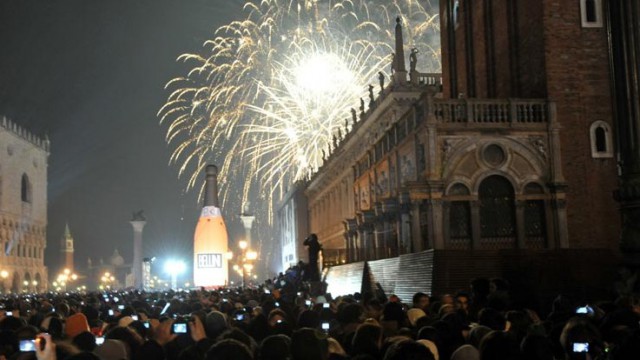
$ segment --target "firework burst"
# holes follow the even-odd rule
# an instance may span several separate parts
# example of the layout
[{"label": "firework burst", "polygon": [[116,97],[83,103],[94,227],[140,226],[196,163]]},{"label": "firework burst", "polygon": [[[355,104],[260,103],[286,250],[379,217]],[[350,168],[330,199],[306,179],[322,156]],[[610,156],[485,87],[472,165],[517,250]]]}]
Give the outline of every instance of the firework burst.
[{"label": "firework burst", "polygon": [[295,181],[309,176],[322,164],[323,151],[329,147],[334,137],[345,130],[345,119],[350,117],[349,110],[367,96],[367,86],[372,83],[379,72],[386,74],[390,68],[395,17],[402,17],[408,47],[416,47],[422,54],[422,71],[439,72],[439,28],[436,13],[428,1],[408,0],[257,0],[244,4],[245,20],[232,22],[216,30],[214,38],[204,43],[203,54],[185,54],[178,58],[194,66],[185,76],[171,80],[167,85],[171,92],[166,103],[159,112],[161,123],[168,125],[166,141],[174,147],[171,162],[179,165],[179,175],[188,177],[188,188],[194,188],[204,167],[210,162],[222,164],[220,180],[223,205],[238,207],[250,197],[260,196],[265,199],[264,215],[270,220],[272,202]]}]

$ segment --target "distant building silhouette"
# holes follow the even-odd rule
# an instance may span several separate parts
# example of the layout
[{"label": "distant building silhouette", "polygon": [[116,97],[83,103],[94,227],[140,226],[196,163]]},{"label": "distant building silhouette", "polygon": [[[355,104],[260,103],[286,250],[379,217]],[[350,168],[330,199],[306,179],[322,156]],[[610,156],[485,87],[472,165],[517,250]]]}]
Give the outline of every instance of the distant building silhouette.
[{"label": "distant building silhouette", "polygon": [[71,234],[68,223],[65,226],[65,232],[63,237],[62,237],[60,245],[61,259],[60,258],[61,269],[60,274],[64,269],[68,269],[71,272],[75,271],[74,266],[74,240]]}]

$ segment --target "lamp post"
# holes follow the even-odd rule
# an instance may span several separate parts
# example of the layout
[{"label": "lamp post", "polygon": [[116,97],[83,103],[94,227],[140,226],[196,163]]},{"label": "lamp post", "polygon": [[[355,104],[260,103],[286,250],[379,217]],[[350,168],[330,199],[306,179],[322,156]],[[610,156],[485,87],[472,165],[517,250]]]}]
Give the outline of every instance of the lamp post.
[{"label": "lamp post", "polygon": [[[245,287],[246,283],[246,279],[247,275],[251,275],[254,267],[253,262],[257,259],[258,255],[257,253],[249,248],[247,241],[242,240],[237,244],[240,249],[240,255],[237,259],[236,263],[233,267],[234,270],[238,272],[242,279],[241,287]],[[228,254],[228,258],[231,259],[232,253]]]},{"label": "lamp post", "polygon": [[101,277],[100,282],[101,282],[100,287],[99,285],[100,290],[111,290],[112,285],[115,281],[115,277],[109,272],[105,272]]},{"label": "lamp post", "polygon": [[66,291],[67,289],[67,284],[73,281],[76,281],[78,278],[77,274],[73,273],[67,268],[65,268],[62,273],[59,274],[56,279],[53,283],[54,288],[58,291],[62,290]]},{"label": "lamp post", "polygon": [[175,260],[170,260],[165,263],[165,270],[171,277],[171,288],[175,290],[177,289],[177,279],[178,275],[185,271],[186,266],[184,262]]}]

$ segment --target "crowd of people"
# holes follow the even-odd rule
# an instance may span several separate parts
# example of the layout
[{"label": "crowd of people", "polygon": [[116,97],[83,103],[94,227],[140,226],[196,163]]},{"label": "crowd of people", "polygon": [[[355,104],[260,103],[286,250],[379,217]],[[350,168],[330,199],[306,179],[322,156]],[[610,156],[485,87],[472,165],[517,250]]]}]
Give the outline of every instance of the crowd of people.
[{"label": "crowd of people", "polygon": [[312,296],[303,289],[278,285],[282,280],[251,288],[157,292],[123,291],[83,293],[50,293],[8,296],[1,300],[0,321],[0,359],[76,360],[81,359],[128,360],[302,359],[306,360],[347,359],[373,360],[420,359],[614,359],[640,359],[640,302],[631,296],[595,303],[580,303],[563,296],[556,297],[548,314],[542,314],[531,309],[518,308],[511,303],[508,284],[498,279],[475,279],[468,291],[437,296],[418,292],[410,299],[401,299],[394,295],[355,294],[333,298],[330,294]]}]

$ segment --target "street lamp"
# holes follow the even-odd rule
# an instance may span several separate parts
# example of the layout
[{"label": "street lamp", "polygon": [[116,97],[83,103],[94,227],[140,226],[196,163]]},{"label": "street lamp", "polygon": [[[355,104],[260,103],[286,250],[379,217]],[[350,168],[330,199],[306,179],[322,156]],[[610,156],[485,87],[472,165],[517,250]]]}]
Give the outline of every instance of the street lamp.
[{"label": "street lamp", "polygon": [[185,271],[186,267],[185,263],[181,261],[175,260],[170,260],[165,263],[165,271],[170,274],[171,278],[171,285],[172,289],[177,290],[177,276]]},{"label": "street lamp", "polygon": [[112,286],[112,285],[115,281],[115,277],[109,272],[105,272],[101,277],[100,282],[101,280],[100,289],[103,290],[105,289],[110,290]]},{"label": "street lamp", "polygon": [[[248,274],[250,276],[254,268],[253,262],[258,258],[258,253],[250,249],[247,241],[242,240],[238,242],[238,247],[240,248],[241,252],[240,256],[237,259],[236,263],[233,267],[234,271],[238,272],[242,279],[242,287],[245,287],[246,283],[246,278]],[[226,258],[231,259],[233,255],[230,253],[228,253]]]},{"label": "street lamp", "polygon": [[73,273],[67,268],[65,268],[62,273],[59,274],[53,284],[57,291],[63,290],[66,291],[67,287],[67,283],[74,281],[76,281],[78,278],[77,274]]}]

